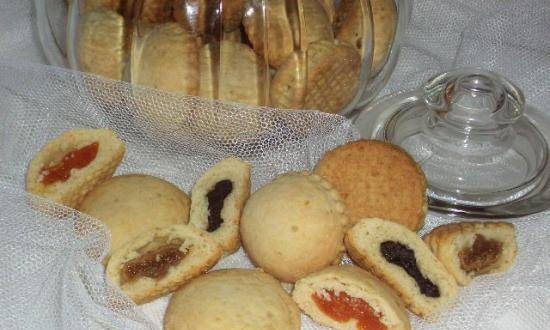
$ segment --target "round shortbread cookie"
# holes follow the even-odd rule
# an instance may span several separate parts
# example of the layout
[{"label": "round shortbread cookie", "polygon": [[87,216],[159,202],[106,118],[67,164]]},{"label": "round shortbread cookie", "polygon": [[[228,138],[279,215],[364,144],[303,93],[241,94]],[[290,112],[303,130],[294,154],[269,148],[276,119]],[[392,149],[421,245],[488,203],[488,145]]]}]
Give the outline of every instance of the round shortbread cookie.
[{"label": "round shortbread cookie", "polygon": [[136,236],[157,227],[162,227],[174,224],[185,224],[189,221],[190,203],[189,197],[177,187],[166,181],[152,176],[142,175],[124,175],[114,177],[100,184],[86,196],[78,208],[82,212],[90,215],[100,220],[109,228],[111,235],[111,251],[114,251]]},{"label": "round shortbread cookie", "polygon": [[339,192],[347,207],[348,214],[354,223],[362,218],[382,218],[396,222],[416,231],[422,227],[427,210],[427,200],[426,193],[427,185],[425,177],[421,169],[407,153],[395,145],[375,140],[360,140],[346,144],[326,153],[316,166],[315,172],[333,185]]},{"label": "round shortbread cookie", "polygon": [[338,263],[344,250],[343,237],[348,221],[344,214],[344,207],[337,192],[325,181],[318,176],[304,173],[288,173],[280,176],[254,193],[245,206],[241,220],[241,238],[245,250],[254,263],[283,282],[293,282],[311,273],[322,269],[329,265]]},{"label": "round shortbread cookie", "polygon": [[252,330],[261,329],[280,330],[300,330],[300,313],[295,303],[276,280],[270,276],[257,269],[229,269],[211,272],[195,279],[178,290],[171,298],[164,320],[164,330]]}]

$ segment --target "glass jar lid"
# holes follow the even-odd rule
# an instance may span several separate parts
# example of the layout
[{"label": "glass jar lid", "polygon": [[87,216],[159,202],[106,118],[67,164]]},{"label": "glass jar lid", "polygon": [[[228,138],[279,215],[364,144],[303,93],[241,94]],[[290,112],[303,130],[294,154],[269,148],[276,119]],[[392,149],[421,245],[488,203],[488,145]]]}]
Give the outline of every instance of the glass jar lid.
[{"label": "glass jar lid", "polygon": [[420,164],[428,180],[430,205],[433,209],[479,215],[515,215],[536,212],[548,207],[550,203],[528,208],[515,206],[510,209],[511,204],[534,197],[547,184],[549,167],[547,142],[544,136],[524,113],[525,101],[522,92],[508,80],[496,73],[477,69],[462,69],[441,74],[433,78],[418,90],[387,99],[367,109],[357,117],[356,124],[361,128],[364,137],[381,139],[401,146]]}]

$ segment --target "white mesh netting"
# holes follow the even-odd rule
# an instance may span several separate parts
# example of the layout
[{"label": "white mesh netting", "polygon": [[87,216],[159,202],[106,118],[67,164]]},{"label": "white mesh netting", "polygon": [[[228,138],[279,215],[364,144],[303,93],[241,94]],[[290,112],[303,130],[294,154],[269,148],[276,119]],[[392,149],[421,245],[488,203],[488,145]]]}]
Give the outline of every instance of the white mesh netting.
[{"label": "white mesh netting", "polygon": [[[358,136],[356,131],[345,118],[314,112],[278,111],[259,108],[239,109],[235,106],[158,92],[51,67],[3,61],[0,65],[0,100],[4,112],[0,128],[0,219],[1,223],[0,284],[1,329],[160,329],[167,297],[136,309],[115,289],[106,284],[99,261],[108,245],[108,234],[98,222],[74,211],[51,204],[44,200],[28,196],[23,192],[25,172],[29,161],[45,142],[72,127],[108,127],[117,131],[127,146],[127,154],[117,173],[139,172],[159,176],[172,182],[188,192],[202,172],[225,155],[234,154],[253,164],[253,190],[278,174],[290,170],[311,169],[323,152]],[[481,278],[462,291],[457,306],[444,314],[438,323],[428,324],[413,317],[414,329],[509,329],[512,321],[521,323],[522,329],[541,329],[544,325],[550,292],[550,233],[545,228],[549,215],[544,214],[514,221],[517,225],[520,250],[517,265],[508,274]],[[221,261],[215,268],[252,267],[242,251]],[[430,215],[425,230],[453,219]],[[234,129],[217,129],[209,134],[204,125],[216,126],[220,123],[230,123]],[[303,329],[321,329],[304,316]],[[149,120],[154,117],[164,123],[163,127]]]},{"label": "white mesh netting", "polygon": [[[229,153],[234,153],[254,163],[253,186],[254,190],[279,173],[292,169],[310,169],[322,152],[358,136],[349,122],[338,117],[315,113],[275,112],[265,109],[238,110],[236,106],[213,103],[140,89],[71,72],[27,63],[0,62],[0,255],[0,329],[160,329],[167,297],[137,308],[116,289],[106,284],[99,261],[108,245],[108,234],[98,222],[72,210],[60,207],[24,193],[24,177],[28,162],[44,143],[67,129],[79,127],[110,127],[118,132],[127,145],[128,152],[117,174],[135,172],[155,175],[171,181],[189,193],[193,183],[205,169]],[[550,100],[550,67],[549,46],[550,7],[547,0],[487,0],[482,2],[471,0],[417,0],[414,5],[413,16],[398,66],[384,94],[412,89],[436,73],[457,66],[480,66],[498,71],[511,78],[524,90],[529,102],[545,111]],[[427,323],[411,316],[414,329],[496,329],[547,329],[550,322],[550,234],[550,211],[525,218],[512,220],[518,231],[519,253],[516,266],[506,274],[478,278],[469,287],[461,289],[459,301],[435,323]],[[4,2],[0,15],[1,57],[42,61],[30,5],[24,1]],[[216,268],[251,267],[250,263],[242,251],[220,261]],[[439,224],[458,220],[430,213],[423,233]],[[321,329],[304,316],[302,329]],[[232,123],[233,131],[222,130],[226,122]],[[216,127],[209,134],[205,124]]]}]

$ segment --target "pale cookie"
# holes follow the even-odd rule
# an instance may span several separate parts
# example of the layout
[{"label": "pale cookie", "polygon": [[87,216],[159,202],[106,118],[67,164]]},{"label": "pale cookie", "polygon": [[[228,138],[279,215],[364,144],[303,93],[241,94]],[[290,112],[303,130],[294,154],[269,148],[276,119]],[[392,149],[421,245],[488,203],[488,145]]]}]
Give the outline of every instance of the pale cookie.
[{"label": "pale cookie", "polygon": [[195,39],[190,34],[185,31],[176,23],[165,23],[167,24],[157,25],[144,36],[136,50],[132,64],[131,80],[133,84],[143,85],[170,92],[177,92],[189,95],[197,95],[199,90],[199,69],[198,52]]},{"label": "pale cookie", "polygon": [[216,164],[204,173],[195,184],[192,190],[191,199],[190,224],[207,232],[211,238],[219,244],[226,253],[233,253],[240,247],[239,226],[242,210],[250,194],[250,179],[251,165],[236,158],[231,157],[223,160]]},{"label": "pale cookie", "polygon": [[372,140],[358,140],[336,148],[326,153],[316,166],[315,173],[329,181],[340,193],[347,207],[348,213],[353,222],[362,218],[377,217],[387,219],[404,225],[412,230],[419,230],[423,225],[428,206],[426,193],[427,185],[425,177],[421,169],[407,153],[398,147],[388,143]]},{"label": "pale cookie", "polygon": [[[347,265],[345,266],[332,266],[310,275],[296,282],[292,296],[302,311],[311,317],[314,321],[337,330],[378,329],[395,330],[411,330],[409,318],[402,302],[389,287],[366,271],[356,266]],[[345,315],[340,314],[345,310]]]},{"label": "pale cookie", "polygon": [[241,238],[245,251],[254,263],[280,280],[291,283],[309,274],[320,270],[330,265],[339,263],[344,250],[343,237],[348,221],[344,213],[344,207],[337,192],[325,181],[317,176],[304,173],[288,173],[278,177],[252,194],[245,206],[241,220]]},{"label": "pale cookie", "polygon": [[438,226],[423,238],[425,242],[436,256],[453,276],[460,285],[464,286],[469,284],[473,278],[479,275],[504,272],[514,265],[517,253],[517,246],[514,225],[504,222],[463,222]]},{"label": "pale cookie", "polygon": [[266,3],[265,14],[260,2],[259,4],[250,6],[246,12],[243,20],[243,24],[249,40],[252,44],[254,49],[261,57],[265,56],[267,61],[272,67],[277,68],[282,65],[288,55],[292,53],[294,48],[293,43],[293,32],[287,14],[286,0],[273,0]]},{"label": "pale cookie", "polygon": [[257,269],[229,269],[211,272],[195,279],[181,288],[172,296],[164,318],[164,330],[255,330],[259,329],[280,330],[300,330],[300,313],[295,303],[282,288],[279,282],[270,276]]},{"label": "pale cookie", "polygon": [[55,139],[48,142],[30,162],[26,179],[26,190],[30,193],[44,197],[53,201],[73,208],[77,206],[87,193],[97,185],[110,177],[119,165],[125,153],[125,147],[123,143],[114,132],[106,129],[74,129],[64,133]]},{"label": "pale cookie", "polygon": [[434,317],[443,310],[449,308],[457,298],[458,287],[454,278],[433,254],[425,243],[414,232],[399,224],[390,221],[372,218],[362,220],[346,233],[345,242],[348,253],[353,260],[363,268],[368,270],[385,282],[396,291],[410,310],[421,317],[428,318]]},{"label": "pale cookie", "polygon": [[89,193],[78,207],[80,211],[100,220],[107,226],[111,235],[111,246],[109,255],[141,233],[149,231],[157,227],[162,227],[174,224],[185,224],[189,222],[190,199],[183,191],[165,180],[147,175],[124,175],[113,177],[100,184]]},{"label": "pale cookie", "polygon": [[193,227],[185,225],[172,225],[172,226],[157,228],[139,235],[115,251],[109,261],[106,270],[106,277],[120,288],[137,304],[142,304],[153,300],[174,291],[180,286],[191,279],[204,273],[214,266],[221,257],[222,252],[218,245],[203,232]]},{"label": "pale cookie", "polygon": [[199,96],[237,102],[252,105],[261,105],[265,104],[266,94],[265,90],[267,81],[267,74],[262,62],[250,47],[244,44],[227,40],[225,40],[220,43],[210,43],[202,47],[200,51],[200,83]]},{"label": "pale cookie", "polygon": [[[294,46],[300,50],[306,50],[311,43],[320,40],[324,40],[332,42],[334,40],[334,36],[330,19],[323,5],[317,0],[303,0],[300,2],[295,2],[291,5],[287,5],[288,17],[293,33]],[[303,16],[303,22],[301,19]]]},{"label": "pale cookie", "polygon": [[[350,0],[342,3],[337,12],[335,27],[336,38],[353,46],[359,51],[363,58],[365,55],[367,43],[371,37],[371,23],[369,17],[368,9],[362,7],[362,1],[356,0]],[[374,28],[373,61],[371,75],[378,73],[383,66],[389,53],[394,38],[397,21],[397,14],[395,4],[393,0],[370,0]]]},{"label": "pale cookie", "polygon": [[76,43],[77,61],[81,70],[86,72],[96,74],[108,78],[118,80],[122,79],[125,58],[124,43],[125,38],[124,29],[124,21],[123,17],[114,11],[107,9],[96,9],[98,10],[89,11],[84,14],[79,21],[78,26],[78,37]]},{"label": "pale cookie", "polygon": [[302,53],[298,52],[288,57],[286,62],[282,65],[273,78],[270,87],[270,100],[272,106],[282,108],[313,109],[331,113],[335,113],[341,110],[350,103],[358,92],[359,78],[361,67],[361,59],[356,50],[346,44],[336,45],[328,41],[318,41],[310,44],[307,50],[307,60]]}]

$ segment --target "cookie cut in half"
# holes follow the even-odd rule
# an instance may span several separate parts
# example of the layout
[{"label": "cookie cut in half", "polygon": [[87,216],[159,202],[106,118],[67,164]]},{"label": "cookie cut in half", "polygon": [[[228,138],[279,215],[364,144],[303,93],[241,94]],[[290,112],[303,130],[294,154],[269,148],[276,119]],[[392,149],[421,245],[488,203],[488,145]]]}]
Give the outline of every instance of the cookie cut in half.
[{"label": "cookie cut in half", "polygon": [[118,286],[137,304],[146,303],[171,292],[187,281],[207,271],[217,263],[221,256],[222,252],[218,245],[203,232],[193,227],[184,225],[172,225],[141,234],[114,252],[108,263],[106,271],[107,276],[114,284]]},{"label": "cookie cut in half", "polygon": [[410,155],[400,148],[389,143],[373,140],[358,140],[341,146],[327,152],[317,164],[315,172],[333,185],[335,189],[339,191],[346,205],[350,218],[355,222],[363,218],[381,218],[399,223],[412,230],[417,230],[423,226],[428,207],[427,198],[427,184],[423,171]]},{"label": "cookie cut in half", "polygon": [[375,330],[407,330],[411,329],[409,318],[403,304],[390,288],[366,271],[356,266],[347,265],[329,267],[319,272],[310,275],[296,282],[292,296],[302,311],[311,317],[314,321],[337,330],[358,330],[362,329]]},{"label": "cookie cut in half", "polygon": [[61,204],[74,208],[81,202],[85,195],[98,184],[111,177],[123,158],[125,151],[125,146],[112,130],[105,129],[74,129],[66,132],[45,145],[29,164],[26,180],[26,190],[30,193],[44,197]]},{"label": "cookie cut in half", "polygon": [[425,242],[440,261],[455,278],[458,283],[463,286],[468,285],[475,276],[506,271],[514,265],[517,252],[517,246],[514,225],[504,222],[463,222],[440,226],[434,229],[423,238]]},{"label": "cookie cut in half", "polygon": [[241,235],[244,248],[251,260],[258,266],[282,281],[290,283],[333,264],[338,264],[344,251],[343,237],[348,225],[348,220],[344,212],[344,206],[335,190],[325,181],[318,176],[305,173],[287,173],[278,177],[255,192],[246,203],[241,221]]},{"label": "cookie cut in half", "polygon": [[227,269],[210,272],[195,279],[183,286],[172,296],[164,318],[164,330],[205,330],[209,329],[230,330],[300,330],[300,313],[298,308],[291,298],[283,289],[280,283],[271,276],[258,269]]},{"label": "cookie cut in half", "polygon": [[242,210],[250,194],[250,178],[251,168],[249,164],[233,157],[222,160],[207,171],[203,175],[196,183],[192,190],[191,197],[190,224],[207,232],[210,237],[219,244],[225,252],[230,253],[235,252],[240,247],[239,226]]},{"label": "cookie cut in half", "polygon": [[362,267],[370,271],[394,289],[412,312],[422,317],[431,318],[435,316],[442,310],[452,305],[457,296],[458,287],[453,277],[431,252],[427,245],[413,232],[401,225],[390,221],[378,219],[363,219],[354,226],[346,235],[345,242],[347,250],[351,258]]}]

